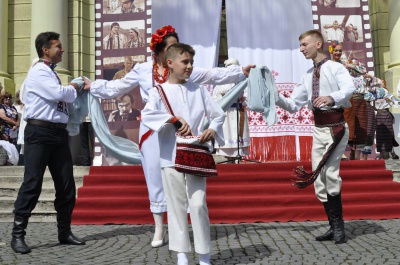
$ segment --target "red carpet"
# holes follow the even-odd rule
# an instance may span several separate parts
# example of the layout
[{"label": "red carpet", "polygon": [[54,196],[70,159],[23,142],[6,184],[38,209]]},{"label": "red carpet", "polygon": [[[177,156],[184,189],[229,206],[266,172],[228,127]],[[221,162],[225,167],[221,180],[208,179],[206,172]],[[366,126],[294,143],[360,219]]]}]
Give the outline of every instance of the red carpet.
[{"label": "red carpet", "polygon": [[[306,170],[310,170],[311,163],[265,163],[263,164],[228,164],[218,165],[219,176],[215,178],[209,178],[207,184],[207,200],[211,223],[225,223],[285,221],[327,220],[322,205],[316,198],[313,186],[303,189],[299,189],[291,185],[290,179],[294,166],[304,165]],[[153,224],[152,215],[149,209],[149,203],[146,186],[141,166],[111,166],[109,167],[90,167],[90,174],[84,177],[83,186],[78,191],[78,196],[73,216],[73,224]],[[385,162],[381,160],[370,160],[366,161],[344,161],[341,165],[341,175],[343,180],[342,195],[345,220],[366,219],[385,219],[400,218],[400,183],[392,182],[392,172],[385,169]]]}]

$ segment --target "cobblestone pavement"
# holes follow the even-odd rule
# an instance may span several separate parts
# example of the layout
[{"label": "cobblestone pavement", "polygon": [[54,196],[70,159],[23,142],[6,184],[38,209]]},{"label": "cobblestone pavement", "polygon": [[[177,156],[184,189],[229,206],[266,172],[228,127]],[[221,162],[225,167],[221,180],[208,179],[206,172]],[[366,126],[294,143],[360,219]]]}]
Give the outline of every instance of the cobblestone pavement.
[{"label": "cobblestone pavement", "polygon": [[[400,219],[392,220],[369,220],[347,221],[345,227],[348,238],[347,244],[336,245],[332,242],[316,242],[314,237],[326,231],[328,222],[317,222],[259,223],[228,225],[212,225],[211,230],[212,246],[211,259],[213,264],[327,264],[396,264],[400,264]],[[58,245],[55,223],[29,223],[27,231],[26,241],[33,251],[27,255],[15,254],[8,245],[11,239],[11,223],[0,223],[0,265],[25,264],[43,265],[48,264],[86,265],[131,264],[176,264],[176,254],[169,251],[167,245],[153,250],[149,244],[152,236],[153,226],[108,225],[98,226],[87,225],[73,226],[73,232],[87,241],[85,246]],[[198,264],[198,256],[192,253],[189,256],[189,264]]]}]

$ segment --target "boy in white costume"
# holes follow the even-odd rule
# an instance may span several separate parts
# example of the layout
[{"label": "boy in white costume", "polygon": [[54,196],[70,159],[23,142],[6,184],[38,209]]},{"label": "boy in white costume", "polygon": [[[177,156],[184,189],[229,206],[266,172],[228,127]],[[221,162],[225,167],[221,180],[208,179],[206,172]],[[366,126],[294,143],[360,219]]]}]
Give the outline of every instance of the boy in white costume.
[{"label": "boy in white costume", "polygon": [[[186,253],[191,251],[187,213],[187,209],[189,205],[194,238],[195,251],[200,255],[200,264],[210,264],[210,226],[206,201],[206,178],[178,172],[174,169],[176,150],[176,131],[175,126],[178,120],[182,125],[177,131],[185,136],[192,135],[200,135],[200,142],[205,143],[214,139],[222,145],[224,143],[222,127],[225,117],[223,110],[216,104],[209,93],[198,85],[187,81],[193,69],[193,57],[195,53],[192,47],[181,43],[170,45],[166,53],[166,62],[170,71],[170,76],[168,80],[162,87],[173,111],[176,116],[170,115],[166,109],[157,89],[153,88],[149,93],[149,100],[142,112],[142,120],[145,125],[153,130],[159,133],[160,157],[162,172],[162,179],[167,201],[168,210],[169,249],[178,252],[178,264],[188,264]],[[204,124],[210,120],[210,127],[204,131]]]}]

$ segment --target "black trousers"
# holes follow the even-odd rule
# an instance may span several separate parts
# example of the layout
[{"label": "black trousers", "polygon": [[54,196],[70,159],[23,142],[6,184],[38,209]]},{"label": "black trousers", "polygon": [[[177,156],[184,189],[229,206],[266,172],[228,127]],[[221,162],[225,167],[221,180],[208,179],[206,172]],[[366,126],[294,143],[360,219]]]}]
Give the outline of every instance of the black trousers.
[{"label": "black trousers", "polygon": [[[90,122],[83,122],[80,127],[80,137],[81,149],[83,157],[83,160],[81,161],[82,165],[87,166],[91,165],[92,164],[90,147],[94,149],[94,131],[92,126]],[[89,146],[89,142],[90,140],[90,144]]]},{"label": "black trousers", "polygon": [[32,211],[35,207],[38,201],[41,192],[44,173],[47,165],[54,182],[55,192],[56,190],[54,205],[57,212],[57,221],[70,224],[72,212],[75,205],[76,195],[76,189],[73,174],[73,167],[71,154],[68,142],[69,138],[67,131],[64,129],[48,128],[37,125],[27,124],[25,131],[24,142],[24,157],[25,155],[24,163],[25,167],[24,180],[19,191],[15,204],[14,213],[17,216],[30,217]]}]

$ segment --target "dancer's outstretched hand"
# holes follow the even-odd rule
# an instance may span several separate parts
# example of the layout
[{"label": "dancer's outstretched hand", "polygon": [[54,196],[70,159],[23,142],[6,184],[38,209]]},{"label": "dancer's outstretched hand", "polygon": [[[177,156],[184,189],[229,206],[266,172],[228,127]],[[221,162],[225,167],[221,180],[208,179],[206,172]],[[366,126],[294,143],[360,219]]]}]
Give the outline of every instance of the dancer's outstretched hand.
[{"label": "dancer's outstretched hand", "polygon": [[91,86],[91,82],[84,76],[82,76],[82,78],[84,81],[85,85],[83,89],[86,90],[90,90]]},{"label": "dancer's outstretched hand", "polygon": [[256,65],[248,65],[244,67],[242,67],[243,73],[244,75],[249,76],[250,72],[251,69],[256,67]]}]

